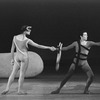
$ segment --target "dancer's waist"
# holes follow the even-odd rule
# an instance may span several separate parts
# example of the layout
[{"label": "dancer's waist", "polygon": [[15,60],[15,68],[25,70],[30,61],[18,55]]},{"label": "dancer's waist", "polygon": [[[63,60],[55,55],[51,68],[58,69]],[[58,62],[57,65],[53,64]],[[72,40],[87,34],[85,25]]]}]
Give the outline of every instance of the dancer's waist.
[{"label": "dancer's waist", "polygon": [[18,49],[16,53],[24,55],[24,56],[28,56],[28,54],[27,50],[21,50],[19,51]]}]

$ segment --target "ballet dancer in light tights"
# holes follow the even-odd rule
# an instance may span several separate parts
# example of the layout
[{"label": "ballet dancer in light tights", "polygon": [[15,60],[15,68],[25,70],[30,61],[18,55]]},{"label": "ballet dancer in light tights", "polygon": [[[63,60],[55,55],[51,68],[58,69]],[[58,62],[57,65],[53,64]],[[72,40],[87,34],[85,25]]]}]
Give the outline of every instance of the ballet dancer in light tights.
[{"label": "ballet dancer in light tights", "polygon": [[[54,51],[56,48],[52,46],[52,47],[40,45],[34,42],[30,39],[26,37],[26,35],[30,35],[32,26],[30,26],[24,25],[23,27],[22,25],[21,32],[22,30],[21,34],[14,36],[12,43],[11,52],[11,58],[12,56],[11,64],[13,65],[13,69],[9,78],[8,81],[6,88],[2,93],[4,95],[8,93],[11,85],[14,80],[16,73],[17,75],[18,70],[20,70],[19,78],[18,83],[18,94],[20,95],[27,94],[26,92],[22,90],[23,86],[24,79],[26,71],[28,67],[29,61],[29,57],[27,47],[28,49],[28,44],[38,48],[45,49],[51,49],[49,50]],[[16,52],[14,55],[14,51],[16,47]]]}]

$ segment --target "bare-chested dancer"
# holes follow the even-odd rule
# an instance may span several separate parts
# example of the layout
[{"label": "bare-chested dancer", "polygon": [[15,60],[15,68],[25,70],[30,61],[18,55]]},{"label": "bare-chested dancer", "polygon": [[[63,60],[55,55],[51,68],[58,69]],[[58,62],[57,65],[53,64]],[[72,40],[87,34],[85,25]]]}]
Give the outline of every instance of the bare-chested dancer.
[{"label": "bare-chested dancer", "polygon": [[[29,44],[35,47],[43,49],[49,49],[53,51],[57,48],[53,47],[52,47],[40,45],[34,42],[30,39],[26,37],[26,35],[30,35],[31,29],[33,27],[29,26],[25,25],[26,26],[22,26],[21,31],[22,29],[22,33],[18,35],[14,36],[12,43],[11,54],[12,58],[11,63],[13,65],[13,69],[9,78],[6,88],[2,93],[3,94],[5,94],[9,92],[9,89],[11,85],[14,80],[16,73],[17,75],[18,70],[20,70],[20,73],[18,83],[18,94],[25,94],[27,93],[22,90],[25,74],[28,67],[29,60],[28,53],[27,49],[28,45]],[[14,56],[14,51],[16,47],[16,53]]]},{"label": "bare-chested dancer", "polygon": [[70,67],[69,70],[64,79],[61,83],[59,87],[60,88],[56,88],[58,89],[50,93],[53,94],[58,94],[59,93],[61,89],[64,85],[69,79],[72,75],[76,67],[80,66],[82,69],[83,70],[84,70],[88,77],[86,85],[84,90],[84,94],[89,94],[90,93],[88,89],[89,89],[89,87],[91,84],[93,80],[94,75],[91,68],[90,67],[87,61],[87,57],[91,47],[94,46],[100,46],[100,42],[96,42],[98,43],[91,41],[87,41],[88,34],[86,33],[88,32],[84,32],[84,34],[83,32],[81,36],[80,34],[80,38],[81,38],[78,42],[76,41],[74,42],[70,45],[66,47],[64,47],[63,46],[62,51],[70,50],[69,49],[75,48],[75,52],[76,52],[75,56],[73,60],[73,62]]}]

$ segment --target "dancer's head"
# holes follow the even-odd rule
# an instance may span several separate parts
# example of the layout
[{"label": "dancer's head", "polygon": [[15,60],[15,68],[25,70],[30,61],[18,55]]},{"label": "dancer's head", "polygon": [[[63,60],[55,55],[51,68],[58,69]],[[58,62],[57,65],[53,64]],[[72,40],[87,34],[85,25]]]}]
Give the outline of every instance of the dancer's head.
[{"label": "dancer's head", "polygon": [[21,27],[21,32],[26,35],[30,35],[31,30],[32,26],[25,25]]},{"label": "dancer's head", "polygon": [[84,32],[81,34],[80,35],[81,40],[87,40],[88,36],[87,32]]}]

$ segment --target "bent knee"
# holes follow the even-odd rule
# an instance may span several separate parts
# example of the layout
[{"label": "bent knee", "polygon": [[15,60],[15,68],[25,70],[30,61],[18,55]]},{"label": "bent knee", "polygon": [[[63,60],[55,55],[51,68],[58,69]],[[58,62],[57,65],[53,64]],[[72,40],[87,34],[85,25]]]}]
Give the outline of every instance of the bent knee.
[{"label": "bent knee", "polygon": [[91,78],[94,78],[94,74],[93,75],[92,73]]},{"label": "bent knee", "polygon": [[94,74],[92,73],[89,78],[91,79],[89,80],[93,80],[94,78]]},{"label": "bent knee", "polygon": [[75,70],[75,65],[71,65],[70,68],[70,70]]}]

